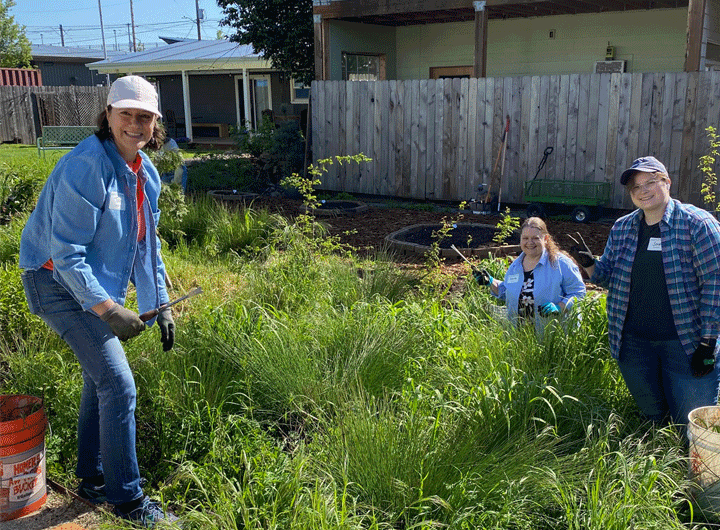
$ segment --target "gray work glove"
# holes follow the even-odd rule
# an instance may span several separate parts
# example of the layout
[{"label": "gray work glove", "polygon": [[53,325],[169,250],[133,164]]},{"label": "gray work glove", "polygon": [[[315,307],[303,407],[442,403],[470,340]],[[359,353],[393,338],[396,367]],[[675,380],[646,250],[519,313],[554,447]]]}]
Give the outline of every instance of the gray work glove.
[{"label": "gray work glove", "polygon": [[161,342],[163,347],[163,351],[169,351],[174,346],[175,330],[175,325],[171,310],[170,308],[160,311],[157,317],[157,323],[161,332]]},{"label": "gray work glove", "polygon": [[122,342],[136,336],[144,330],[146,326],[144,322],[140,319],[138,314],[115,302],[109,309],[100,316],[101,320],[107,323],[113,332]]}]

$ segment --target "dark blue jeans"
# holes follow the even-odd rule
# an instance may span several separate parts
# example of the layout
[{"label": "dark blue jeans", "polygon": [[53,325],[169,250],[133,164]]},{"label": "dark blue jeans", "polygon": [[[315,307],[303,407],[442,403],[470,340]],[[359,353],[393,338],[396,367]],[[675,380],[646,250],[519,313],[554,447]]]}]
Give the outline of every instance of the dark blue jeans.
[{"label": "dark blue jeans", "polygon": [[121,344],[108,325],[93,313],[83,309],[64,287],[54,280],[50,270],[40,269],[36,271],[23,271],[22,279],[30,311],[39,316],[68,344],[77,357],[82,369],[83,385],[78,424],[78,460],[76,473],[79,478],[94,477],[104,473],[108,502],[119,504],[143,497],[136,454],[136,429],[134,413],[136,404],[136,391],[134,379]]},{"label": "dark blue jeans", "polygon": [[678,340],[660,341],[650,341],[625,333],[623,335],[618,364],[627,386],[640,409],[650,420],[660,423],[669,419],[678,424],[687,424],[689,412],[698,407],[717,404],[720,375],[720,363],[716,363],[714,371],[702,377],[693,377],[691,369],[690,360]]}]

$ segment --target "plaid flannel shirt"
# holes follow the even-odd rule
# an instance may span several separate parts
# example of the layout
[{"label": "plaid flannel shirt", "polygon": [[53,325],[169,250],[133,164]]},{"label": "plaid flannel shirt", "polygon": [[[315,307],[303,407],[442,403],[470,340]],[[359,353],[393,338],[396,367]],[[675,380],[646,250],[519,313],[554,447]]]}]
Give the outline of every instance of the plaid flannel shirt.
[{"label": "plaid flannel shirt", "polygon": [[[717,337],[720,332],[720,268],[718,262],[720,255],[720,223],[705,210],[670,199],[660,223],[662,258],[672,313],[679,339],[687,355],[691,357],[701,337]],[[642,210],[637,210],[618,219],[611,230],[604,253],[596,262],[591,281],[608,289],[607,302],[609,340],[612,357],[618,359],[623,327],[628,307],[631,273],[638,242],[639,226],[643,216]]]}]

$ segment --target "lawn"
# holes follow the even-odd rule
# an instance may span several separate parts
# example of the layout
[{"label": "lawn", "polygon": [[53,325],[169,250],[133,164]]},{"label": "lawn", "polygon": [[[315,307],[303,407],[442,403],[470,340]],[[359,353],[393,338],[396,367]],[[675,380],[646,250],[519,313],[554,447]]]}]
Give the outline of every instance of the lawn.
[{"label": "lawn", "polygon": [[[216,202],[187,198],[169,188],[163,194],[161,233],[174,298],[199,284],[206,292],[178,306],[176,348],[163,353],[157,329],[151,328],[125,344],[138,389],[138,447],[141,471],[148,480],[147,492],[167,503],[184,521],[185,529],[555,529],[700,528],[698,513],[691,508],[684,436],[674,428],[656,429],[642,420],[608,351],[604,296],[584,299],[575,318],[549,325],[541,339],[528,330],[512,328],[494,317],[494,302],[486,291],[470,283],[462,293],[447,291],[448,280],[432,258],[420,272],[400,269],[387,257],[361,259],[313,224],[299,224],[262,210],[229,211]],[[75,486],[76,420],[82,377],[72,352],[41,321],[27,312],[16,262],[20,231],[54,158],[39,159],[31,148],[3,147],[0,151],[0,205],[23,189],[27,192],[0,227],[0,378],[4,392],[42,395],[51,425],[46,439],[49,476],[71,488]],[[506,261],[492,260],[483,264],[501,278]],[[108,529],[120,524],[108,518]]]}]

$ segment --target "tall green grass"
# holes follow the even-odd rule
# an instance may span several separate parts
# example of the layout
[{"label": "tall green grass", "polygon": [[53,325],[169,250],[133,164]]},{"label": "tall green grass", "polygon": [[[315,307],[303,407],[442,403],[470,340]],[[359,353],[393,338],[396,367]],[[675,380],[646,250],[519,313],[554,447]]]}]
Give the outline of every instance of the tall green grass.
[{"label": "tall green grass", "polygon": [[[205,201],[188,203],[188,212],[174,227],[185,234],[164,248],[173,295],[200,283],[205,293],[176,307],[177,338],[174,350],[162,352],[157,329],[152,328],[124,344],[138,386],[138,451],[142,472],[150,481],[147,489],[184,517],[186,529],[322,529],[477,528],[529,529],[701,528],[697,513],[690,510],[684,437],[675,428],[657,429],[642,420],[608,351],[604,296],[589,297],[577,305],[577,315],[547,328],[542,336],[504,323],[491,308],[497,301],[471,283],[453,296],[423,286],[419,276],[380,259],[362,261],[280,218],[260,212],[227,210]],[[12,316],[21,324],[0,338],[0,378],[4,391],[43,395],[50,419],[47,446],[50,476],[72,485],[75,462],[75,425],[82,377],[72,352],[43,323]],[[22,307],[18,272],[10,251],[6,253],[2,298]],[[501,261],[484,263],[499,275]]]}]

